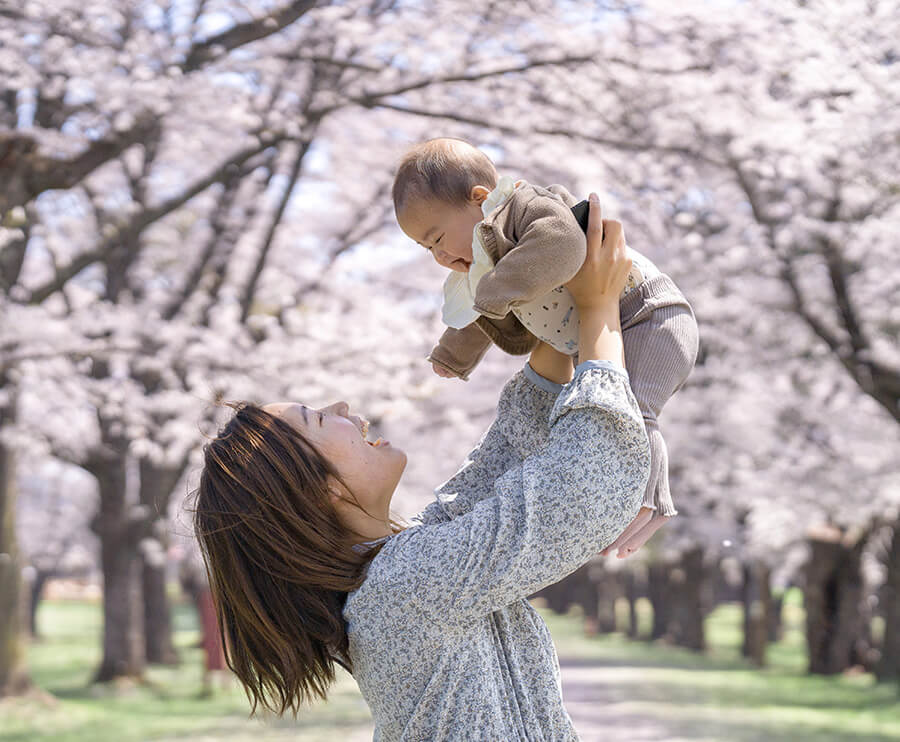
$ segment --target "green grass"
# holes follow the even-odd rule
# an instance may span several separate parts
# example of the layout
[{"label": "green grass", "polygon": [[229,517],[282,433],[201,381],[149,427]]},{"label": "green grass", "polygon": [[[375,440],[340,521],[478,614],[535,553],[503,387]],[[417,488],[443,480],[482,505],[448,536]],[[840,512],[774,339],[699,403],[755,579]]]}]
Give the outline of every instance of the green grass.
[{"label": "green grass", "polygon": [[[740,655],[742,607],[732,604],[719,606],[706,621],[707,652],[700,654],[656,642],[630,641],[618,634],[588,641],[572,630],[572,615],[562,617],[544,614],[556,642],[564,669],[568,658],[577,658],[575,664],[588,663],[621,668],[623,678],[617,681],[615,669],[609,673],[608,683],[628,688],[620,711],[661,719],[673,734],[689,739],[724,740],[743,742],[847,742],[900,740],[900,693],[896,684],[877,683],[872,675],[864,673],[826,677],[806,675],[807,661],[803,625],[802,595],[796,589],[787,595],[784,609],[785,633],[782,641],[768,647],[766,668],[755,669]],[[639,627],[642,635],[649,635],[650,607],[643,600],[639,602]],[[627,603],[616,606],[623,625],[627,616]]]},{"label": "green grass", "polygon": [[370,739],[370,714],[351,677],[342,672],[328,702],[305,710],[298,721],[290,719],[249,720],[249,702],[234,680],[228,690],[217,689],[211,698],[201,698],[203,651],[194,646],[200,637],[193,609],[187,604],[176,604],[174,611],[175,641],[182,663],[176,668],[152,667],[147,671],[147,685],[88,686],[90,678],[100,661],[101,614],[99,604],[73,601],[46,601],[41,604],[38,619],[46,638],[29,649],[29,667],[33,681],[58,699],[50,705],[36,698],[8,699],[0,702],[0,742],[141,742],[145,740],[293,740],[305,742],[339,738]]},{"label": "green grass", "polygon": [[[557,644],[564,671],[564,687],[568,696],[580,681],[566,678],[587,678],[585,706],[608,718],[622,716],[622,740],[630,739],[627,719],[655,720],[672,734],[652,738],[752,742],[883,742],[900,739],[900,698],[896,685],[878,684],[867,674],[815,678],[805,674],[806,659],[802,631],[803,614],[798,593],[789,594],[785,609],[785,640],[768,648],[769,667],[755,671],[740,656],[740,607],[721,605],[707,621],[708,653],[701,655],[656,643],[630,642],[619,634],[592,639],[582,637],[578,615],[556,616],[543,610]],[[342,673],[328,701],[302,712],[300,719],[248,720],[249,703],[237,684],[206,699],[200,698],[202,654],[194,645],[199,636],[193,610],[186,604],[175,604],[175,639],[182,661],[178,668],[151,667],[146,685],[88,686],[88,682],[100,659],[101,612],[96,602],[44,601],[38,618],[46,639],[29,647],[29,662],[33,680],[57,699],[49,702],[37,698],[0,700],[0,742],[123,742],[178,739],[199,740],[364,740],[372,738],[369,712],[350,677]],[[642,630],[649,631],[648,605],[639,603]],[[591,739],[586,724],[573,709],[573,716],[586,739]]]}]

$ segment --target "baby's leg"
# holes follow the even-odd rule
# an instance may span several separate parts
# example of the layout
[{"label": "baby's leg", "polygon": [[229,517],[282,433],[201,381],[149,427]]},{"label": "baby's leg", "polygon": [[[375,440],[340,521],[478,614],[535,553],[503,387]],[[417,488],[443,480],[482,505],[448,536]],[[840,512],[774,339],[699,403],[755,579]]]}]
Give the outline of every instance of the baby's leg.
[{"label": "baby's leg", "polygon": [[698,351],[698,331],[695,317],[689,305],[685,303],[657,308],[644,320],[623,330],[626,366],[632,389],[642,411],[651,449],[651,471],[638,517],[603,553],[617,549],[621,559],[639,549],[667,520],[677,514],[669,491],[667,446],[660,430],[657,419],[665,403],[683,384],[693,367]]}]

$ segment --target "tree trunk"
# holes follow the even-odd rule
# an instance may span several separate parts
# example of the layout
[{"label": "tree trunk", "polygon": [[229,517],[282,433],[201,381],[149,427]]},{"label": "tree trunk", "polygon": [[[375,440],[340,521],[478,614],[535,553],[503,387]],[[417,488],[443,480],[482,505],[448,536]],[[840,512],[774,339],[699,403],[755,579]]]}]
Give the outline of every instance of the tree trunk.
[{"label": "tree trunk", "polygon": [[146,662],[155,664],[176,665],[180,662],[174,646],[172,635],[171,613],[166,588],[166,564],[158,565],[144,559],[142,567],[142,576],[145,646]]},{"label": "tree trunk", "polygon": [[650,639],[655,640],[663,638],[666,634],[669,620],[670,606],[668,599],[669,576],[670,566],[663,563],[654,563],[649,566],[648,573],[648,594],[653,611],[652,625]]},{"label": "tree trunk", "polygon": [[704,582],[706,577],[703,567],[703,551],[698,547],[684,553],[679,564],[669,572],[669,589],[666,598],[673,605],[665,632],[674,644],[698,651],[705,650],[704,620],[705,612]]},{"label": "tree trunk", "polygon": [[608,572],[604,570],[594,577],[593,584],[595,595],[595,601],[597,605],[597,628],[599,633],[614,633],[617,629],[615,602],[621,591],[617,575]]},{"label": "tree trunk", "polygon": [[179,661],[172,637],[171,611],[166,590],[166,556],[169,543],[166,521],[168,506],[171,494],[187,463],[187,458],[180,467],[160,467],[148,459],[140,459],[140,502],[148,508],[152,522],[152,537],[158,545],[152,552],[142,552],[142,572],[145,648],[147,663],[174,665]]},{"label": "tree trunk", "polygon": [[43,597],[43,593],[47,582],[51,576],[51,572],[40,569],[35,569],[34,578],[29,586],[30,598],[28,608],[28,619],[29,633],[33,639],[41,639],[36,619],[38,606]]},{"label": "tree trunk", "polygon": [[97,479],[100,491],[100,510],[92,526],[99,537],[101,546],[101,565],[103,576],[103,613],[104,617],[103,658],[94,678],[94,682],[105,682],[121,676],[140,677],[143,673],[145,660],[139,575],[138,538],[136,524],[130,517],[130,508],[126,496],[125,450],[119,449],[119,455],[100,462],[94,461],[89,469]]},{"label": "tree trunk", "polygon": [[[15,451],[0,439],[0,697],[21,694],[30,688],[31,682],[25,666],[25,636],[23,628],[21,599],[22,595],[21,565],[15,534],[16,482]],[[0,372],[0,388],[9,392],[6,404],[0,403],[0,429],[15,422],[17,411],[17,391],[5,373]]]},{"label": "tree trunk", "polygon": [[592,565],[585,564],[565,579],[567,598],[570,604],[574,603],[582,608],[583,614],[583,629],[586,636],[595,636],[599,631],[598,614],[599,601],[597,587],[591,578]]},{"label": "tree trunk", "polygon": [[900,520],[894,524],[893,533],[886,561],[887,572],[885,585],[882,590],[883,609],[885,621],[885,630],[880,659],[875,669],[876,677],[880,680],[900,679]]},{"label": "tree trunk", "polygon": [[639,631],[638,620],[638,615],[636,605],[638,597],[638,580],[634,570],[627,570],[624,575],[625,596],[629,605],[629,616],[627,632],[627,636],[631,639],[637,639]]},{"label": "tree trunk", "polygon": [[742,595],[743,609],[743,635],[742,654],[758,667],[765,666],[765,656],[772,605],[770,589],[770,570],[760,561],[742,565],[744,578]]},{"label": "tree trunk", "polygon": [[823,527],[810,535],[811,556],[806,568],[805,602],[807,639],[810,673],[828,675],[842,672],[853,664],[855,648],[862,634],[860,606],[861,594],[860,564],[865,538],[852,539],[834,527]]},{"label": "tree trunk", "polygon": [[768,616],[767,628],[768,636],[768,642],[773,643],[781,641],[784,632],[783,621],[783,611],[786,588],[784,592],[779,593],[777,596],[773,596],[771,610]]}]

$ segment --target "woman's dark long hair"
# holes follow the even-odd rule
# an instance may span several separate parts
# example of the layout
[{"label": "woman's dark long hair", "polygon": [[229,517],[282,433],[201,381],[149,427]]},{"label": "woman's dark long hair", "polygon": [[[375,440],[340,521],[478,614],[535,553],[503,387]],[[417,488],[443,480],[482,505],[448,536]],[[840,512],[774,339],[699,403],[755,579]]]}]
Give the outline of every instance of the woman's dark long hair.
[{"label": "woman's dark long hair", "polygon": [[[324,697],[335,676],[335,661],[350,669],[348,639],[342,613],[347,594],[363,583],[365,566],[381,547],[377,546],[362,552],[352,547],[361,538],[341,524],[330,497],[327,476],[342,480],[332,464],[292,425],[251,403],[225,403],[236,412],[216,437],[204,445],[204,464],[195,498],[194,525],[210,581],[228,666],[241,682],[252,704],[251,716],[260,705],[280,715],[290,708],[295,717],[302,703]],[[391,520],[395,533],[402,526]]]}]

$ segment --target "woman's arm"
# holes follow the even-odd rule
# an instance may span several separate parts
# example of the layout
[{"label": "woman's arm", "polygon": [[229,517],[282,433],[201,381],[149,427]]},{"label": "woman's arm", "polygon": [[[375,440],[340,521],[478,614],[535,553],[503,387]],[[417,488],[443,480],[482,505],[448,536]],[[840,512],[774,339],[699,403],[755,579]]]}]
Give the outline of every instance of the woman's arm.
[{"label": "woman's arm", "polygon": [[[412,530],[399,539],[393,555],[396,568],[413,587],[408,598],[437,621],[469,620],[507,604],[569,574],[615,538],[637,511],[649,473],[649,446],[640,411],[621,363],[622,343],[618,317],[618,296],[625,279],[624,236],[611,229],[603,261],[591,260],[591,252],[600,252],[600,237],[595,223],[593,238],[589,227],[589,257],[571,290],[586,318],[578,354],[586,360],[576,370],[574,379],[559,393],[550,416],[551,432],[547,446],[501,477],[495,483],[495,496],[479,502],[471,512],[451,522]],[[592,217],[595,221],[596,204],[592,198]]]},{"label": "woman's arm", "polygon": [[624,371],[608,361],[581,364],[574,380],[559,394],[551,414],[551,433],[547,446],[494,481],[493,496],[479,501],[471,511],[447,523],[420,526],[399,535],[391,554],[393,583],[402,582],[412,609],[444,625],[464,623],[524,597],[574,571],[614,539],[637,513],[649,473],[649,447],[642,417]]},{"label": "woman's arm", "polygon": [[[550,433],[549,418],[554,403],[562,386],[537,373],[527,366],[511,378],[505,385],[499,397],[496,418],[453,476],[435,489],[436,500],[428,505],[414,520],[424,524],[443,522],[468,512],[480,501],[493,495],[493,482],[511,468],[545,445]],[[571,360],[566,359],[571,372]]]}]

